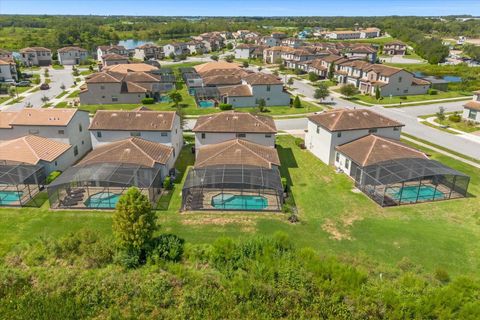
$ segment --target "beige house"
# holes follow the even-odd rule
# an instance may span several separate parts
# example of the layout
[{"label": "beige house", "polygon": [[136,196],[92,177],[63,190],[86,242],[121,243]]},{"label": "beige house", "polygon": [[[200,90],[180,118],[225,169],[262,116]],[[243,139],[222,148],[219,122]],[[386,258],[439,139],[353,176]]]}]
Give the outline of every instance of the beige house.
[{"label": "beige house", "polygon": [[15,60],[6,58],[0,58],[0,82],[15,80],[16,82],[18,79],[18,77]]},{"label": "beige house", "polygon": [[132,56],[136,59],[142,60],[142,61],[146,60],[155,59],[163,59],[164,55],[163,54],[163,48],[155,45],[153,44],[145,44],[136,48],[135,49],[134,56]]},{"label": "beige house", "polygon": [[65,47],[57,50],[58,58],[59,63],[62,65],[76,65],[80,64],[88,59],[88,51],[85,49],[78,47]]},{"label": "beige house", "polygon": [[480,123],[480,91],[476,91],[473,96],[473,100],[468,102],[464,105],[464,109],[462,114],[462,118],[465,120]]},{"label": "beige house", "polygon": [[27,47],[29,48],[24,48],[20,50],[21,58],[22,62],[27,66],[48,66],[52,64],[52,59],[51,50],[47,48],[41,47]]},{"label": "beige house", "polygon": [[404,43],[400,41],[394,41],[384,44],[383,51],[384,54],[391,55],[405,55],[407,50],[407,45]]},{"label": "beige house", "polygon": [[125,56],[114,53],[110,53],[112,54],[106,54],[101,57],[102,65],[103,67],[121,64],[128,64],[129,62],[129,58]]},{"label": "beige house", "polygon": [[101,58],[105,55],[110,54],[115,54],[123,56],[127,58],[129,57],[129,53],[127,49],[123,46],[117,45],[113,45],[109,46],[99,46],[97,49],[97,60],[103,64],[103,59]]}]

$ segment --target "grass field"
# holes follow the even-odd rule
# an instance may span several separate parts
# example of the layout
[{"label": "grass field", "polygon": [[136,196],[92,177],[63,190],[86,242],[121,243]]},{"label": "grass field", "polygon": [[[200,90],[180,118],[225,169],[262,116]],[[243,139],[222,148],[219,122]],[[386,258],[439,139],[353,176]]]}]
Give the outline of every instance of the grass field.
[{"label": "grass field", "polygon": [[398,96],[388,97],[378,100],[373,96],[360,94],[356,95],[350,99],[372,104],[391,105],[399,105],[405,103],[415,102],[419,102],[431,100],[445,99],[456,98],[463,98],[467,99],[471,97],[471,92],[452,91],[444,92],[439,90],[437,95],[432,95],[428,94],[420,95]]},{"label": "grass field", "polygon": [[[322,163],[307,151],[299,149],[291,136],[280,136],[278,140],[278,149],[282,163],[282,174],[292,183],[292,192],[298,208],[300,223],[293,225],[287,222],[284,214],[260,213],[215,213],[178,213],[181,201],[179,185],[170,196],[162,200],[162,210],[156,211],[162,232],[172,232],[193,243],[209,243],[220,236],[243,237],[254,233],[270,235],[277,231],[285,231],[298,245],[309,246],[326,255],[334,255],[366,265],[377,264],[382,268],[392,268],[405,257],[421,270],[429,272],[441,267],[454,276],[465,274],[480,276],[479,260],[480,253],[480,170],[428,150],[433,158],[470,175],[472,179],[469,192],[473,195],[466,199],[412,205],[383,209],[362,194],[352,192],[353,184],[350,179]],[[44,207],[40,209],[0,209],[0,256],[23,242],[29,242],[47,236],[55,237],[84,228],[98,230],[107,237],[111,237],[111,213],[88,211],[75,212],[59,211],[49,211]],[[188,165],[194,162],[188,146],[181,155],[177,168],[183,173]]]},{"label": "grass field", "polygon": [[447,115],[447,118],[443,120],[435,119],[434,121],[444,126],[447,126],[451,128],[466,132],[467,133],[471,133],[480,130],[480,125],[476,124],[475,126],[474,122],[469,122],[462,120],[460,122],[456,122],[449,120]]}]

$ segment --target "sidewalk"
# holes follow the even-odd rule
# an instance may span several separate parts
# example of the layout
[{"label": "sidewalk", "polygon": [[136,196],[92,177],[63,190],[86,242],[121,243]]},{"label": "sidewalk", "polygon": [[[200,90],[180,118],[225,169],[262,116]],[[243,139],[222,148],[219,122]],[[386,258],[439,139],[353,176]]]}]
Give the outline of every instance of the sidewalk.
[{"label": "sidewalk", "polygon": [[[469,133],[456,129],[449,127],[445,129],[447,129],[450,131],[454,132],[458,135],[466,139],[472,140],[472,141],[480,143],[480,136]],[[434,126],[441,128],[443,126],[438,123],[434,121],[437,117],[433,116],[426,119],[419,118],[420,123],[421,122],[425,121]]]}]

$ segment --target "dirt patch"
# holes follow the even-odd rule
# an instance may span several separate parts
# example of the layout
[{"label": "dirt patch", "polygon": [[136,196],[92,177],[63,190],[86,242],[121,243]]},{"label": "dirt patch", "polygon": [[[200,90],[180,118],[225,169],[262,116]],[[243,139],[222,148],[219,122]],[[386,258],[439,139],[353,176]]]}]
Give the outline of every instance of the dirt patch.
[{"label": "dirt patch", "polygon": [[354,222],[362,220],[363,218],[357,215],[348,215],[350,216],[345,216],[340,219],[340,221],[334,221],[331,219],[326,219],[324,224],[322,225],[322,229],[326,232],[330,234],[330,239],[341,241],[342,240],[352,240],[352,237],[350,233],[350,228],[354,223]]}]

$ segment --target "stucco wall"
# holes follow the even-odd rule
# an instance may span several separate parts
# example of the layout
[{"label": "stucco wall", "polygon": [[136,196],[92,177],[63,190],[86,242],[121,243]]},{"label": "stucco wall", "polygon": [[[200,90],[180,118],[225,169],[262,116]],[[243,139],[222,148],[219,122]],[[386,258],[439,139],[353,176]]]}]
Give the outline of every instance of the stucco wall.
[{"label": "stucco wall", "polygon": [[[195,133],[195,146],[197,149],[202,146],[213,144],[230,140],[238,138],[235,133],[205,133],[205,139],[201,139],[201,133]],[[246,133],[246,136],[239,139],[247,140],[259,144],[270,147],[275,147],[275,135],[271,134],[269,138],[263,132],[262,134]]]}]

